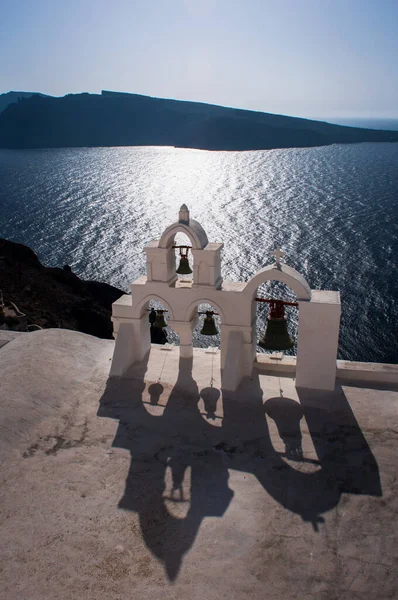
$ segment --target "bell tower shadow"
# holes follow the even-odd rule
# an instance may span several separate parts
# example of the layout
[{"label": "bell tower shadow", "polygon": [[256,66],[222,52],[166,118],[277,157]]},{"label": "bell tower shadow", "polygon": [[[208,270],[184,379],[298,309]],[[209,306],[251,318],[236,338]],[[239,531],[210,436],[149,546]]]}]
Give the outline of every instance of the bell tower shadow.
[{"label": "bell tower shadow", "polygon": [[[159,384],[151,384],[147,391],[144,378],[147,367],[148,356],[134,370],[129,379],[110,379],[100,402],[98,416],[118,419],[119,423],[113,446],[126,449],[131,453],[131,462],[119,508],[137,513],[143,540],[151,553],[163,563],[169,581],[176,581],[185,556],[192,549],[205,517],[223,517],[234,496],[234,492],[229,486],[230,472],[234,470],[253,474],[267,493],[285,509],[298,515],[317,531],[325,513],[337,506],[343,493],[382,496],[378,466],[342,389],[330,393],[299,390],[299,402],[288,398],[265,397],[257,371],[252,378],[245,378],[235,392],[223,390],[222,397],[224,415],[221,427],[215,427],[200,414],[198,404],[200,396],[197,384],[192,375],[192,358],[180,358],[178,378],[168,398]],[[316,472],[304,472],[297,467],[297,462],[306,461],[301,448],[301,425],[306,422],[318,456]],[[278,433],[285,445],[285,453],[275,451],[268,427],[267,416],[275,422]],[[164,407],[163,415],[154,416],[145,409],[147,393],[154,402],[159,400],[161,392]],[[220,393],[212,387],[200,393],[207,403],[206,412],[214,411]],[[178,518],[168,510],[173,502],[189,503],[185,518]],[[186,484],[189,472],[191,485]]]},{"label": "bell tower shadow", "polygon": [[[198,403],[200,398],[197,383],[192,377],[192,358],[180,358],[178,379],[169,396],[162,416],[153,417],[146,411],[143,399],[145,384],[146,359],[134,373],[139,377],[122,380],[110,379],[100,403],[99,416],[120,419],[113,446],[128,449],[131,454],[131,462],[123,496],[117,507],[138,513],[143,540],[153,555],[163,562],[169,580],[173,582],[177,578],[184,556],[193,545],[204,518],[210,516],[222,517],[233,497],[233,492],[228,486],[229,474],[222,455],[212,448],[213,444],[208,438],[213,428],[207,424],[199,412]],[[190,473],[189,507],[185,518],[177,518],[168,511],[169,502],[185,502],[184,481],[188,469]],[[152,403],[158,402],[162,386],[158,384],[151,384],[148,388]],[[171,470],[172,488],[166,489],[166,469]],[[143,460],[147,469],[141,469]]]}]

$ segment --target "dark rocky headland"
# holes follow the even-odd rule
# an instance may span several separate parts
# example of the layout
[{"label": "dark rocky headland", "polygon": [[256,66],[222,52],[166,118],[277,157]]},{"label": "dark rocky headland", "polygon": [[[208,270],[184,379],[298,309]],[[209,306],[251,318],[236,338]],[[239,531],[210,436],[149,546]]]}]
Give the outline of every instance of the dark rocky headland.
[{"label": "dark rocky headland", "polygon": [[134,94],[103,91],[102,94],[70,94],[59,98],[37,95],[22,98],[23,91],[0,95],[0,99],[5,107],[0,114],[0,148],[17,149],[71,147],[122,146],[171,146],[212,150],[251,150],[296,147],[308,147],[361,142],[398,142],[398,131],[385,131],[335,125],[324,122],[200,103],[156,98]]},{"label": "dark rocky headland", "polygon": [[[0,327],[12,329],[27,330],[36,326],[44,328],[60,328],[70,329],[107,339],[112,339],[111,305],[125,292],[107,284],[94,281],[84,281],[74,274],[69,266],[58,268],[47,267],[41,264],[36,254],[27,246],[0,238],[0,286],[7,315],[0,308]],[[10,315],[17,309],[24,317]]]}]

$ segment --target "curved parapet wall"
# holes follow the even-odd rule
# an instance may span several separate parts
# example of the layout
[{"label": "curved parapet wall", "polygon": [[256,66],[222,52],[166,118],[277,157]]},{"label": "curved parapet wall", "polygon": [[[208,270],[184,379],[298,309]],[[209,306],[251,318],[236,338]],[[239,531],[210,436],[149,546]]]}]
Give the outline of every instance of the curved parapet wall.
[{"label": "curved parapet wall", "polygon": [[201,224],[193,219],[189,219],[188,223],[180,222],[175,223],[166,228],[159,241],[158,248],[167,249],[172,245],[175,235],[180,232],[188,236],[191,241],[193,248],[198,250],[203,249],[208,245],[208,238]]},{"label": "curved parapet wall", "polygon": [[292,289],[296,295],[298,300],[311,300],[311,290],[306,280],[300,273],[293,268],[285,264],[281,264],[280,266],[270,265],[257,272],[248,282],[243,290],[244,294],[252,299],[255,295],[259,286],[268,281],[279,281],[284,283]]},{"label": "curved parapet wall", "polygon": [[132,313],[132,317],[138,319],[143,317],[146,311],[146,305],[152,300],[158,301],[165,306],[169,314],[169,318],[173,320],[174,318],[174,312],[171,306],[164,298],[157,294],[151,293],[144,297],[137,305],[133,307]]},{"label": "curved parapet wall", "polygon": [[203,297],[203,298],[196,299],[190,304],[185,313],[185,321],[191,321],[197,312],[197,307],[202,304],[207,304],[213,307],[217,310],[221,320],[224,324],[226,321],[225,314],[220,304],[212,299]]}]

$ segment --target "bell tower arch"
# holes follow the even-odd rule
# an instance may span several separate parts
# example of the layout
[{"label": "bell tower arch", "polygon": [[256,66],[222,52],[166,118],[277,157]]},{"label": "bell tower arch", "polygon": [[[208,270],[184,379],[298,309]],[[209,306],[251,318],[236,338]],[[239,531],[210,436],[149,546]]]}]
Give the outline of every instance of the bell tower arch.
[{"label": "bell tower arch", "polygon": [[293,268],[285,264],[280,263],[277,250],[274,254],[277,258],[276,263],[268,266],[256,273],[246,285],[243,291],[252,307],[251,317],[252,335],[252,361],[255,362],[257,351],[256,326],[256,307],[254,299],[259,285],[268,281],[279,281],[284,283],[295,292],[299,310],[296,368],[296,386],[300,387],[320,389],[334,389],[336,374],[336,360],[337,356],[341,309],[340,295],[338,291],[311,290],[305,278]]},{"label": "bell tower arch", "polygon": [[154,281],[166,283],[171,287],[177,280],[175,255],[173,246],[176,234],[183,233],[188,237],[192,245],[191,250],[194,260],[193,287],[208,286],[220,289],[222,284],[221,269],[221,255],[222,243],[209,243],[206,233],[200,223],[191,218],[187,207],[184,203],[180,208],[178,221],[167,227],[159,240],[151,242],[145,249],[147,260],[147,281]]}]

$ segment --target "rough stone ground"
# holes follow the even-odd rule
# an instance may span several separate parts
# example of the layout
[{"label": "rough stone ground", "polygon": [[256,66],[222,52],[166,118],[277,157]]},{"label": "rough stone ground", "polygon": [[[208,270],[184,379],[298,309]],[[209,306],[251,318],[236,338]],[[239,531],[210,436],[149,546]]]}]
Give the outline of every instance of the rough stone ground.
[{"label": "rough stone ground", "polygon": [[178,350],[152,349],[149,362],[134,369],[131,379],[106,381],[114,343],[67,330],[47,330],[18,336],[0,349],[0,451],[1,455],[0,526],[0,597],[5,600],[136,599],[309,599],[384,599],[397,597],[398,565],[397,470],[398,392],[344,386],[333,393],[296,392],[293,380],[256,374],[235,393],[219,394],[218,355],[196,350],[193,363],[178,360]]}]

